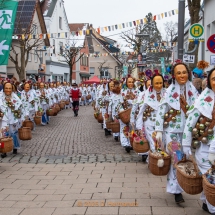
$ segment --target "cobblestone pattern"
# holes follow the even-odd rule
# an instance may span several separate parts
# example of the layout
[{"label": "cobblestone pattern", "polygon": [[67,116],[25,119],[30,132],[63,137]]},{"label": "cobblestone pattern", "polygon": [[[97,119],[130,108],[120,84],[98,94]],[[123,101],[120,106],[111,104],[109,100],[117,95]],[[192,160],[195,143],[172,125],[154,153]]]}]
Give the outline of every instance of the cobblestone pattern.
[{"label": "cobblestone pattern", "polygon": [[99,123],[94,119],[92,107],[88,106],[80,107],[79,116],[74,118],[72,109],[63,110],[55,117],[51,117],[50,124],[46,126],[37,126],[35,131],[32,131],[33,140],[27,141],[21,141],[21,148],[17,155],[8,154],[6,158],[0,160],[0,162],[6,163],[7,162],[30,163],[84,163],[107,162],[113,163],[120,162],[140,162],[142,158],[132,151],[128,155],[122,147],[121,148],[120,142],[115,142],[112,136],[106,137],[105,138],[104,131]]}]

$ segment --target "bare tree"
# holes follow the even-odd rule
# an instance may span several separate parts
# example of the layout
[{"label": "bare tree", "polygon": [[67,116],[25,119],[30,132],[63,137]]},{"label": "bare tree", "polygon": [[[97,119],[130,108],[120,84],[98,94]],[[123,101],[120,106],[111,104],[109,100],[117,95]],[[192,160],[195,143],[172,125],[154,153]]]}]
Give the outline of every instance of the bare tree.
[{"label": "bare tree", "polygon": [[69,66],[70,70],[69,77],[70,75],[69,79],[71,84],[72,80],[73,67],[84,55],[86,53],[80,53],[81,49],[85,48],[83,47],[81,47],[77,46],[76,42],[75,42],[72,40],[70,44],[68,43],[66,47],[67,48],[62,49],[62,51],[60,55],[61,56],[64,58],[63,62],[66,62]]},{"label": "bare tree", "polygon": [[[146,16],[147,23],[143,25],[137,25],[135,33],[133,30],[125,32],[122,32],[121,37],[123,39],[129,44],[130,44],[133,46],[133,50],[137,52],[138,54],[141,50],[141,46],[144,44],[147,46],[151,44],[149,43],[157,43],[161,42],[162,37],[157,27],[156,21],[154,20],[153,19],[152,13],[148,13]],[[137,34],[146,34],[151,35],[148,37],[138,37],[134,36]]]},{"label": "bare tree", "polygon": [[[188,6],[190,17],[191,25],[195,23],[198,23],[200,19],[199,12],[200,14],[201,4],[201,0],[187,0]],[[195,60],[194,64],[190,64],[190,69],[193,70],[197,64],[198,60],[198,47],[194,53],[193,53],[195,56]],[[195,43],[194,42],[190,42],[189,45],[188,50],[190,51],[194,49],[195,45]]]},{"label": "bare tree", "polygon": [[20,32],[22,32],[22,34],[18,36],[18,39],[13,41],[12,45],[11,43],[11,48],[9,56],[9,60],[10,59],[12,63],[14,63],[16,71],[19,77],[19,80],[22,80],[26,78],[26,71],[25,69],[28,63],[28,60],[30,52],[37,49],[42,49],[40,48],[44,47],[44,39],[39,37],[40,38],[32,38],[33,33],[34,35],[34,30],[33,28],[29,29],[26,29],[22,28],[22,25],[19,25]]},{"label": "bare tree", "polygon": [[173,40],[176,35],[177,37],[178,31],[178,24],[173,22],[174,21],[172,21],[164,23],[164,30],[165,30],[168,41],[172,42],[172,40]]}]

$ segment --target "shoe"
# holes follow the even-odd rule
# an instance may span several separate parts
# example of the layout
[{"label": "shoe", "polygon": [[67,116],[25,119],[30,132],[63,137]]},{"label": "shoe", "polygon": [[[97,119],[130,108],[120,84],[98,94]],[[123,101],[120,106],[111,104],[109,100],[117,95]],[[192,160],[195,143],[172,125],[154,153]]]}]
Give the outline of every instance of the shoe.
[{"label": "shoe", "polygon": [[118,136],[115,136],[114,139],[117,143],[119,140]]},{"label": "shoe", "polygon": [[105,129],[105,136],[108,136],[109,134],[109,132],[105,127],[104,131]]},{"label": "shoe", "polygon": [[148,155],[142,155],[142,162],[146,162]]},{"label": "shoe", "polygon": [[126,146],[125,149],[127,153],[130,153],[131,147],[130,146]]},{"label": "shoe", "polygon": [[[208,209],[207,204],[203,203],[202,208],[203,210],[209,213],[210,213]],[[211,213],[214,214],[215,214],[215,213]]]},{"label": "shoe", "polygon": [[108,130],[108,135],[111,135],[111,131]]},{"label": "shoe", "polygon": [[13,154],[17,154],[17,149],[13,149]]},{"label": "shoe", "polygon": [[49,122],[46,123],[49,124]]},{"label": "shoe", "polygon": [[8,154],[4,153],[2,155],[1,153],[1,158],[4,158],[8,156],[6,155]]},{"label": "shoe", "polygon": [[130,150],[133,150],[133,147],[130,146]]},{"label": "shoe", "polygon": [[179,194],[175,194],[175,202],[178,204],[185,202],[181,193]]}]

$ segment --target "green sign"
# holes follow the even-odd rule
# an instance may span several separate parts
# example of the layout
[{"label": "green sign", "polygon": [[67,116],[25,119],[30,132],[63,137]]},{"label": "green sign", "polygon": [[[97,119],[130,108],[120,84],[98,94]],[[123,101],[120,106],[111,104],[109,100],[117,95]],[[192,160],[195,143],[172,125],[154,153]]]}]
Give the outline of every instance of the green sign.
[{"label": "green sign", "polygon": [[162,58],[161,56],[161,71],[163,78],[166,74],[165,61],[163,56]]},{"label": "green sign", "polygon": [[203,37],[204,31],[204,27],[202,25],[198,24],[193,24],[190,28],[189,33],[190,31],[190,37],[194,39],[198,39],[202,37]]},{"label": "green sign", "polygon": [[12,37],[14,29],[14,25],[15,21],[18,2],[17,0],[0,0],[0,65],[7,65],[9,56],[11,43],[12,41]]}]

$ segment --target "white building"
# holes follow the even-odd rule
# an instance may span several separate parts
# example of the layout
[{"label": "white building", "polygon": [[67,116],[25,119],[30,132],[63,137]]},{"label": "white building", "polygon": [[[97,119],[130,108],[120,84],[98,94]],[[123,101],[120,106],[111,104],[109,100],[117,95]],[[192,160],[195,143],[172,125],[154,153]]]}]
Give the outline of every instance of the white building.
[{"label": "white building", "polygon": [[64,1],[62,0],[42,0],[42,9],[46,25],[47,31],[50,36],[50,48],[47,53],[46,58],[46,73],[51,75],[50,77],[50,81],[69,81],[69,74],[70,70],[69,66],[65,61],[65,59],[61,56],[60,55],[69,42],[70,35],[70,31],[66,14],[64,6]]}]

